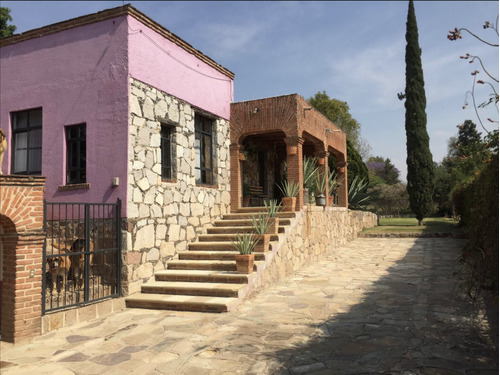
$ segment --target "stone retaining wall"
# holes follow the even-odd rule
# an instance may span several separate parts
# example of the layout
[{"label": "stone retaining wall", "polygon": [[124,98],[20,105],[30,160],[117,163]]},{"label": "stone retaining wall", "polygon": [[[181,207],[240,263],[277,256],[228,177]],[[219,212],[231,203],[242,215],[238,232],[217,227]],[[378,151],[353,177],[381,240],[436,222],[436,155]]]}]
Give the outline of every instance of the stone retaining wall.
[{"label": "stone retaining wall", "polygon": [[[141,285],[151,279],[156,271],[164,269],[167,261],[171,259],[180,251],[186,250],[188,243],[194,241],[207,225],[229,211],[230,198],[229,165],[229,121],[204,112],[179,99],[146,84],[131,78],[130,98],[129,171],[127,216],[126,234],[122,245],[124,250],[123,291],[125,295],[139,291]],[[214,186],[196,185],[195,180],[195,116],[196,112],[213,119],[213,160]],[[162,123],[171,126],[174,132],[172,149],[173,175],[171,180],[161,180],[161,162],[160,131]]]},{"label": "stone retaining wall", "polygon": [[307,264],[321,259],[331,251],[355,239],[363,228],[369,228],[377,225],[377,216],[371,212],[355,211],[348,211],[344,208],[308,206],[302,211],[297,213],[297,218],[293,220],[291,226],[287,230],[284,237],[277,245],[273,245],[273,255],[266,263],[265,269],[255,281],[249,296],[251,297],[269,286],[278,282],[291,275]]}]

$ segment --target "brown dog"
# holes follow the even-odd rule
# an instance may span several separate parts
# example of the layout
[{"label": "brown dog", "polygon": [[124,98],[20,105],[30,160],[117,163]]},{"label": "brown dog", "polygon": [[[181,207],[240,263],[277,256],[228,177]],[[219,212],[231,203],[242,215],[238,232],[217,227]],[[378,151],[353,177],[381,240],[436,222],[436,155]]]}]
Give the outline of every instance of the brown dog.
[{"label": "brown dog", "polygon": [[4,155],[7,149],[6,133],[5,132],[3,129],[0,129],[0,175],[3,174],[2,171],[2,166]]},{"label": "brown dog", "polygon": [[[49,256],[47,259],[47,266],[46,277],[47,285],[50,289],[52,291],[54,287],[54,283],[56,283],[56,289],[58,294],[65,288],[69,271],[69,261],[68,256],[54,255],[56,256]],[[67,252],[67,249],[63,249],[63,252]]]},{"label": "brown dog", "polygon": [[[77,284],[80,288],[83,284],[83,280],[85,269],[85,254],[83,254],[85,250],[86,241],[82,238],[77,238],[73,243],[69,251],[71,253],[82,253],[82,254],[74,254],[69,256],[70,260],[70,264],[68,276],[73,279],[73,284],[76,290]],[[90,254],[89,261],[91,266],[93,262],[94,242],[91,240],[89,244],[89,250]]]}]

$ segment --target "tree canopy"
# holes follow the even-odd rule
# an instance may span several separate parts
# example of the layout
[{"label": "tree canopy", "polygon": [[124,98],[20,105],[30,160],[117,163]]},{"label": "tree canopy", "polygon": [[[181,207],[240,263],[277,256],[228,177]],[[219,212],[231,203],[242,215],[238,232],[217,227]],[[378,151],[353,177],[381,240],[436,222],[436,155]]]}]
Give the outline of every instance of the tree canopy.
[{"label": "tree canopy", "polygon": [[343,131],[346,135],[347,140],[349,140],[354,148],[359,152],[359,148],[363,145],[363,141],[361,140],[360,133],[361,126],[358,121],[353,118],[349,112],[349,107],[347,103],[343,101],[329,97],[325,91],[321,92],[317,92],[314,97],[309,98],[308,101],[312,106],[318,110]]},{"label": "tree canopy", "polygon": [[8,8],[4,7],[0,7],[0,39],[3,38],[10,36],[14,34],[16,30],[16,26],[7,24],[13,20],[10,14],[11,10]]},{"label": "tree canopy", "polygon": [[483,138],[476,128],[476,124],[470,120],[466,120],[464,123],[457,126],[458,132],[456,136],[450,138],[448,144],[448,153],[441,163],[435,165],[435,185],[434,200],[438,209],[438,213],[450,216],[455,212],[452,202],[452,196],[455,190],[464,184],[471,181],[476,176],[488,165],[491,159],[492,155],[498,153],[498,138],[493,139],[491,135],[499,133],[491,133]]},{"label": "tree canopy", "polygon": [[[383,157],[379,156],[372,157],[367,160],[366,165],[368,169],[370,176],[371,186],[375,185],[373,180],[379,180],[383,183],[389,185],[393,185],[399,183],[399,176],[400,172],[392,163],[389,158],[384,159]],[[378,177],[379,179],[374,178]]]}]

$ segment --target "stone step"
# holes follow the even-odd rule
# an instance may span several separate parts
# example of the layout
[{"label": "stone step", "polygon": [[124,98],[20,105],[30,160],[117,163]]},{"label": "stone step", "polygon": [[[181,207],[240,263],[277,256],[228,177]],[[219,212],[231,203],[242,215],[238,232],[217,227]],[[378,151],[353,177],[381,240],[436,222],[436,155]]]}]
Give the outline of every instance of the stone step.
[{"label": "stone step", "polygon": [[227,241],[225,242],[193,242],[188,244],[188,249],[198,251],[196,250],[207,251],[234,251],[236,250],[232,243],[233,242]]},{"label": "stone step", "polygon": [[239,274],[235,272],[228,271],[206,270],[172,270],[168,269],[155,272],[155,281],[183,281],[196,282],[219,283],[246,284],[251,276],[246,274]]},{"label": "stone step", "polygon": [[244,284],[218,283],[188,282],[170,281],[153,281],[146,284],[142,285],[141,290],[142,293],[152,293],[161,294],[182,295],[207,296],[220,297],[239,297],[239,291],[248,287]]},{"label": "stone step", "polygon": [[[238,219],[232,220],[229,219],[225,220],[218,220],[214,222],[214,227],[207,229],[215,229],[220,227],[223,228],[248,227],[252,227],[252,221],[249,219]],[[280,218],[279,226],[286,226],[291,224],[291,220],[286,218]]]},{"label": "stone step", "polygon": [[[178,253],[179,257],[179,260],[228,260],[235,261],[235,257],[240,253],[236,251],[191,251],[183,251]],[[265,261],[265,253],[259,252],[254,252],[256,262],[257,261]]]},{"label": "stone step", "polygon": [[250,222],[250,225],[232,226],[218,226],[210,228],[207,228],[207,234],[220,234],[241,233],[254,233],[254,229]]},{"label": "stone step", "polygon": [[216,260],[174,260],[167,262],[167,269],[186,270],[215,270],[236,271],[236,261]]},{"label": "stone step", "polygon": [[[217,227],[207,228],[207,234],[215,234],[236,233],[254,233],[254,229],[253,226],[215,226]],[[284,233],[285,229],[285,225],[280,222],[280,224],[278,228],[278,233]]]},{"label": "stone step", "polygon": [[[224,241],[214,242],[203,241],[199,242],[195,242],[188,244],[188,249],[194,251],[236,251],[236,250],[231,241]],[[275,241],[271,235],[270,246]],[[276,239],[278,235],[274,235]]]},{"label": "stone step", "polygon": [[[232,244],[232,241],[235,241],[240,233],[228,233],[224,234],[209,234],[199,235],[198,238],[198,242],[228,242]],[[271,234],[270,237],[270,241],[278,241],[280,237],[276,234]]]},{"label": "stone step", "polygon": [[125,299],[127,307],[136,308],[159,309],[204,312],[227,312],[233,310],[239,305],[239,298],[225,297],[195,296],[162,294],[152,293],[137,293],[130,296]]},{"label": "stone step", "polygon": [[241,213],[249,213],[262,212],[266,212],[267,210],[265,206],[255,206],[251,207],[241,207],[236,210],[236,212]]},{"label": "stone step", "polygon": [[[230,213],[222,215],[222,219],[225,220],[232,220],[249,219],[253,216],[254,216],[258,213],[252,212],[254,213]],[[295,218],[297,213],[293,212],[282,212],[277,215],[280,219],[283,218]]]}]

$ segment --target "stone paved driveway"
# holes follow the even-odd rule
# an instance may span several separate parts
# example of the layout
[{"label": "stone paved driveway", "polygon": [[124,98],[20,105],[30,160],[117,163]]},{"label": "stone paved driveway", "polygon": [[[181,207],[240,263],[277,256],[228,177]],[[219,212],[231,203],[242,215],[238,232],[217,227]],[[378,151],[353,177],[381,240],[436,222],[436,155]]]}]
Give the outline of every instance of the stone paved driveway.
[{"label": "stone paved driveway", "polygon": [[456,239],[365,239],[356,240],[339,249],[325,260],[311,265],[287,280],[247,301],[236,312],[225,314],[211,314],[128,309],[95,321],[50,333],[26,345],[1,344],[2,375],[127,374],[187,374],[191,375],[228,374],[463,374],[471,375],[498,374],[498,336],[492,338],[485,318],[462,297],[451,276],[456,259],[464,242]]}]

